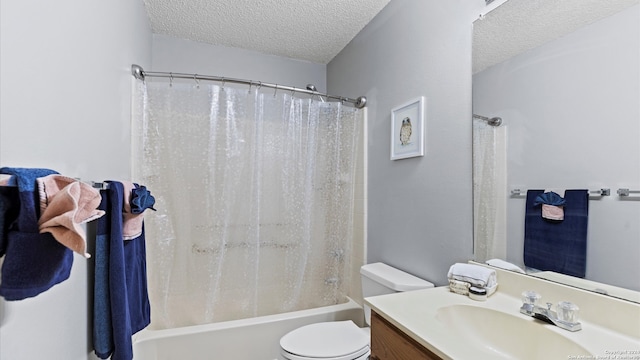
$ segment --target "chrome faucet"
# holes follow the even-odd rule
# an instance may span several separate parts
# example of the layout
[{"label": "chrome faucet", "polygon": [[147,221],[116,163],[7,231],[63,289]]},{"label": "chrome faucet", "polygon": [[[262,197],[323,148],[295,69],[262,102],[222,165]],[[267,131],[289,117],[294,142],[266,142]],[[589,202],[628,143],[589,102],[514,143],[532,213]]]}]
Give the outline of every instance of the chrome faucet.
[{"label": "chrome faucet", "polygon": [[546,308],[542,306],[536,305],[536,301],[541,299],[540,295],[532,291],[527,291],[523,293],[523,304],[520,309],[521,313],[569,331],[575,332],[581,330],[581,323],[577,321],[578,307],[570,302],[560,302],[557,306],[557,311],[552,310],[552,303],[546,303]]}]

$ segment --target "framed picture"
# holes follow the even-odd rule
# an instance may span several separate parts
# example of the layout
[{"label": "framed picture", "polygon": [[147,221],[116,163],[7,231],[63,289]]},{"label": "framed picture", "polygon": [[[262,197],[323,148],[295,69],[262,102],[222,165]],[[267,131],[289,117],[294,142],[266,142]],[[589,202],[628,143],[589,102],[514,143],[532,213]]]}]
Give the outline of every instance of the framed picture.
[{"label": "framed picture", "polygon": [[424,156],[424,138],[425,134],[424,125],[424,97],[420,97],[395,108],[391,112],[391,160],[395,160],[420,156]]}]

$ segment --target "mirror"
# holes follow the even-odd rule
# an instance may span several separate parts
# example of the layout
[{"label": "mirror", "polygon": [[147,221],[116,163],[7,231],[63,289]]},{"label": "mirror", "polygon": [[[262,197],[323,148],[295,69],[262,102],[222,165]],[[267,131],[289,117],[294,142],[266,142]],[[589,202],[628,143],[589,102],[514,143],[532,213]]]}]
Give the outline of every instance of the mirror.
[{"label": "mirror", "polygon": [[[586,241],[586,267],[584,279],[547,272],[536,273],[541,277],[637,301],[640,280],[640,195],[620,196],[615,192],[620,188],[640,189],[640,38],[640,6],[636,0],[595,1],[588,0],[508,0],[474,22],[474,40],[473,111],[480,119],[474,119],[474,252],[476,262],[498,257],[523,268],[526,190],[549,189],[559,192],[571,189],[590,189]],[[492,127],[483,118],[501,117],[503,125]],[[602,195],[600,189],[610,189],[610,196]]]}]

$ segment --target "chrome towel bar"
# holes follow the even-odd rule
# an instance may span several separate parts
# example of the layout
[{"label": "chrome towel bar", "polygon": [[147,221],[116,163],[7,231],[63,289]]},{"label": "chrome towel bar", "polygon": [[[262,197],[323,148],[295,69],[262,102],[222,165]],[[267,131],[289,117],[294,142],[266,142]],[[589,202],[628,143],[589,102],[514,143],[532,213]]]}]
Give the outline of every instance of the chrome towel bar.
[{"label": "chrome towel bar", "polygon": [[630,194],[640,194],[640,190],[631,190],[627,188],[619,188],[617,191],[618,196],[630,196]]},{"label": "chrome towel bar", "polygon": [[[610,196],[610,189],[608,188],[602,188],[600,189],[596,189],[588,190],[589,194],[593,194],[593,196]],[[526,195],[527,189],[514,188],[510,190],[510,195],[515,197],[518,196],[522,196]]]}]

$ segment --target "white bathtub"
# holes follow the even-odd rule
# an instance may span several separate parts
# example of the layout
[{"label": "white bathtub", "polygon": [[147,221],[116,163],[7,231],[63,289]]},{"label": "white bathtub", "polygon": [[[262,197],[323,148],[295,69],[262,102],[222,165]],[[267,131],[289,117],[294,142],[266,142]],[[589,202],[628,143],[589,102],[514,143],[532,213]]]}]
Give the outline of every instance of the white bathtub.
[{"label": "white bathtub", "polygon": [[353,320],[358,326],[363,326],[364,318],[362,307],[350,298],[346,303],[330,306],[281,314],[217,323],[162,330],[143,330],[133,336],[133,348],[134,360],[198,360],[202,359],[223,360],[271,360],[280,358],[279,339],[288,332],[303,325],[325,321],[344,320]]}]

